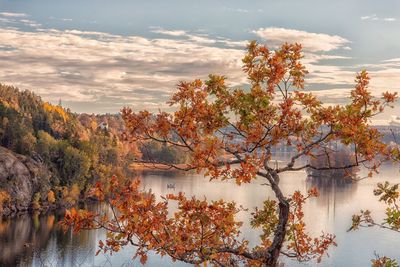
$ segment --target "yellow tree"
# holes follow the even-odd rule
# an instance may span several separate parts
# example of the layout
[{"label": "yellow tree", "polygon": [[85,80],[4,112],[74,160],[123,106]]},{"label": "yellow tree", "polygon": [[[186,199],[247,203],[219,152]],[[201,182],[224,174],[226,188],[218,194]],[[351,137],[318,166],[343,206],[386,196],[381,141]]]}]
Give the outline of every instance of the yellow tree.
[{"label": "yellow tree", "polygon": [[[164,196],[163,201],[156,201],[154,194],[140,191],[137,179],[123,184],[114,177],[110,182],[110,193],[105,193],[104,184],[98,183],[92,192],[101,200],[109,203],[114,212],[112,216],[73,209],[67,213],[64,222],[66,226],[73,226],[76,232],[82,229],[105,228],[110,232],[106,241],[99,244],[102,251],[117,251],[123,246],[131,244],[137,247],[134,256],[139,256],[142,263],[146,262],[148,250],[153,250],[162,255],[169,255],[172,259],[194,264],[209,263],[219,266],[249,265],[254,266],[277,266],[281,255],[303,261],[321,257],[334,242],[334,235],[322,234],[318,237],[309,236],[305,228],[302,207],[307,198],[318,195],[314,188],[304,196],[298,191],[286,196],[279,185],[279,177],[283,172],[307,169],[345,169],[363,164],[370,168],[371,176],[381,163],[377,160],[390,156],[385,145],[380,140],[380,133],[369,125],[370,119],[396,100],[396,94],[386,93],[380,99],[374,98],[368,90],[369,78],[367,72],[363,71],[356,75],[356,84],[349,97],[349,103],[345,105],[326,106],[310,93],[304,92],[304,78],[307,72],[301,61],[301,44],[284,44],[275,51],[251,41],[243,61],[243,69],[249,79],[250,89],[228,88],[225,76],[210,75],[207,81],[180,82],[176,92],[168,103],[176,109],[173,113],[161,112],[154,114],[147,111],[134,112],[129,108],[123,108],[122,113],[126,126],[128,139],[145,145],[149,141],[162,143],[168,146],[176,147],[190,155],[190,162],[186,164],[173,164],[149,160],[137,162],[187,171],[193,170],[215,179],[234,179],[238,185],[248,183],[257,178],[265,180],[265,190],[272,190],[275,199],[266,199],[263,206],[252,213],[251,225],[262,230],[258,247],[250,247],[247,241],[240,237],[240,223],[234,217],[240,210],[236,204],[222,200],[210,202],[181,194]],[[331,142],[340,142],[351,149],[354,161],[341,166],[313,166],[300,158],[316,157],[316,151],[331,149]],[[292,147],[293,154],[285,166],[274,166],[272,150],[281,145]],[[178,201],[177,211],[172,214],[167,210],[170,201]]]}]

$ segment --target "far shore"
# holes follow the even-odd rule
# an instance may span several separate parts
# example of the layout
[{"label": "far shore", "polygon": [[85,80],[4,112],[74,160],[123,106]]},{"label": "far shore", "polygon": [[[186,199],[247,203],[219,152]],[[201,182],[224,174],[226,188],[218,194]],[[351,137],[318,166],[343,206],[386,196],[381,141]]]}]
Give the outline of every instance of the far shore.
[{"label": "far shore", "polygon": [[[171,166],[159,163],[132,163],[131,165],[130,163],[130,168],[135,171],[161,171],[165,172],[174,171],[183,171],[184,167],[185,168],[188,166],[185,164],[172,164],[177,167],[175,168]],[[178,170],[181,169],[182,169],[182,170]]]}]

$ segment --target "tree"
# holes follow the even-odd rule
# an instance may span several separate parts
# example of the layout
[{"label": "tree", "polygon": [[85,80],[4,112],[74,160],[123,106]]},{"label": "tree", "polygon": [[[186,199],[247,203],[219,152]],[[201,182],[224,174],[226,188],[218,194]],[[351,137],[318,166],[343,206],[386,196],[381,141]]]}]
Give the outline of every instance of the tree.
[{"label": "tree", "polygon": [[37,210],[40,209],[41,205],[41,194],[38,192],[36,192],[33,197],[32,201],[32,205],[33,209]]},{"label": "tree", "polygon": [[75,182],[71,187],[69,190],[68,187],[64,186],[61,190],[62,196],[63,201],[67,203],[68,204],[76,204],[79,199],[80,193],[80,189],[79,187]]},{"label": "tree", "polygon": [[79,200],[80,191],[79,186],[75,183],[74,183],[71,188],[70,192],[70,196],[75,202]]},{"label": "tree", "polygon": [[[380,141],[380,133],[369,125],[370,119],[396,100],[396,94],[385,92],[381,99],[374,98],[368,90],[369,76],[365,70],[357,74],[355,89],[351,92],[349,103],[345,105],[326,106],[310,93],[302,92],[307,71],[300,61],[302,57],[300,44],[284,44],[274,52],[254,41],[249,44],[243,63],[243,69],[250,83],[250,89],[236,88],[232,89],[227,86],[225,76],[210,75],[207,81],[180,82],[169,103],[176,111],[172,113],[162,112],[155,114],[146,111],[134,112],[129,108],[123,108],[122,115],[126,125],[128,139],[145,144],[149,141],[155,141],[184,151],[190,155],[190,162],[184,165],[148,160],[138,161],[145,164],[162,164],[168,168],[203,173],[213,179],[234,179],[238,185],[250,182],[254,179],[265,179],[266,190],[273,190],[276,199],[266,199],[263,207],[252,212],[252,226],[262,230],[259,245],[253,248],[239,237],[241,222],[236,221],[235,216],[241,209],[232,203],[221,200],[209,202],[192,197],[188,199],[184,194],[168,195],[160,202],[156,201],[153,193],[140,191],[136,180],[123,183],[114,178],[110,181],[110,194],[105,194],[104,184],[98,183],[91,193],[111,205],[114,216],[73,209],[66,213],[64,226],[73,226],[75,231],[83,229],[104,228],[108,230],[107,240],[98,244],[103,252],[117,251],[123,246],[131,244],[137,247],[134,257],[139,256],[142,263],[146,262],[148,250],[153,250],[162,255],[168,255],[173,259],[194,264],[209,263],[224,266],[240,265],[277,266],[281,255],[303,261],[322,257],[330,246],[335,244],[333,235],[327,234],[314,238],[306,233],[302,207],[307,198],[317,195],[316,189],[311,189],[305,197],[298,191],[287,197],[279,187],[279,175],[285,172],[307,169],[344,169],[362,164],[368,166],[371,175],[376,172],[382,159],[390,156],[385,144]],[[327,166],[319,167],[298,159],[315,157],[318,151],[331,149],[331,142],[338,142],[351,149],[355,161],[343,166]],[[274,166],[272,151],[282,144],[292,148],[293,154],[285,166]],[[177,211],[171,215],[167,210],[170,201],[177,201]]]},{"label": "tree", "polygon": [[37,140],[35,136],[32,133],[28,132],[22,138],[20,142],[21,144],[21,152],[26,155],[30,155],[34,152]]},{"label": "tree", "polygon": [[3,205],[10,201],[11,199],[11,198],[8,192],[2,189],[0,189],[0,216],[3,212]]},{"label": "tree", "polygon": [[86,154],[78,149],[71,146],[65,142],[60,144],[60,151],[62,155],[59,161],[60,165],[60,174],[63,179],[61,184],[70,184],[74,182],[77,182],[81,184],[84,184],[89,172],[90,166],[90,160]]},{"label": "tree", "polygon": [[52,137],[51,135],[44,131],[40,130],[37,134],[37,145],[36,150],[46,162],[51,162],[51,161],[56,153],[57,149],[57,140]]},{"label": "tree", "polygon": [[49,190],[47,194],[47,200],[49,204],[54,204],[56,201],[56,197],[54,191],[50,190]]}]

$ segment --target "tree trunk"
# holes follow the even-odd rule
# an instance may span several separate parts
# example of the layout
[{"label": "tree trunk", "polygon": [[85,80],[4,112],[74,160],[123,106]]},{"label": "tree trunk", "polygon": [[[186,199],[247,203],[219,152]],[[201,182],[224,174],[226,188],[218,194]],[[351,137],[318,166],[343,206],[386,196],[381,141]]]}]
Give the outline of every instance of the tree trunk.
[{"label": "tree trunk", "polygon": [[290,206],[288,200],[284,196],[278,184],[279,182],[279,178],[278,174],[274,171],[270,169],[269,174],[267,178],[269,180],[271,187],[275,194],[275,195],[279,202],[279,221],[276,229],[274,234],[274,238],[271,246],[269,247],[268,252],[269,256],[266,261],[266,265],[269,267],[277,267],[278,260],[286,234],[286,229],[289,216]]},{"label": "tree trunk", "polygon": [[278,258],[279,258],[283,243],[285,239],[286,233],[286,228],[288,220],[289,214],[289,205],[288,201],[284,201],[279,203],[279,222],[277,228],[275,232],[274,239],[272,244],[268,250],[269,257],[266,262],[267,266],[270,267],[276,267],[278,262]]}]

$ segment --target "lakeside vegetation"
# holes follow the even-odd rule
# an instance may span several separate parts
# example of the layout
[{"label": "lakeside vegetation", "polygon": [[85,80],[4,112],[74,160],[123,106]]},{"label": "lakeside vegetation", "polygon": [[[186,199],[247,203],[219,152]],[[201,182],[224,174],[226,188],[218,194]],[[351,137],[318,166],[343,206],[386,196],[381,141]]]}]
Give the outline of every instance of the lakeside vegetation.
[{"label": "lakeside vegetation", "polygon": [[[132,163],[134,159],[143,159],[148,160],[153,157],[158,161],[173,163],[178,163],[182,160],[175,149],[171,149],[161,144],[149,141],[145,149],[137,144],[124,140],[123,135],[125,128],[124,123],[120,114],[106,114],[102,115],[86,114],[78,114],[64,108],[60,105],[55,105],[42,101],[40,97],[27,90],[23,91],[11,86],[0,84],[0,146],[14,152],[15,156],[24,155],[23,162],[29,161],[36,166],[33,171],[28,165],[29,172],[45,172],[47,175],[34,175],[37,180],[34,184],[30,196],[29,207],[25,204],[19,207],[10,207],[13,211],[53,206],[67,206],[75,203],[82,198],[94,183],[98,181],[104,181],[112,175],[117,175],[121,177],[128,175],[132,176]],[[18,185],[13,185],[15,173],[4,173],[0,186],[0,212],[17,202],[22,192],[18,189]],[[6,159],[7,150],[0,150]]]}]

